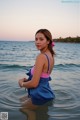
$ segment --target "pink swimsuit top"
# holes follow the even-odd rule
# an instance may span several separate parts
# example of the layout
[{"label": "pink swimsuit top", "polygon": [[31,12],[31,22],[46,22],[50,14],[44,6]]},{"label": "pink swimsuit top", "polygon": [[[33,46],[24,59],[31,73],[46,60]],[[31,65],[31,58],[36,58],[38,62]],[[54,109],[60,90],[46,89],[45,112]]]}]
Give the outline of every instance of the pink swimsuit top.
[{"label": "pink swimsuit top", "polygon": [[[43,71],[40,77],[47,78],[51,75],[49,73],[45,73]],[[35,70],[34,66],[35,67],[34,65],[31,70],[31,74],[33,75],[34,73],[34,68]]]},{"label": "pink swimsuit top", "polygon": [[[47,54],[44,54],[46,57],[48,61],[48,69],[47,73],[42,72],[41,76],[40,77],[46,78],[50,77],[49,70],[50,72],[50,62],[49,58]],[[35,66],[33,66],[31,70],[31,73],[33,76],[34,72]]]}]

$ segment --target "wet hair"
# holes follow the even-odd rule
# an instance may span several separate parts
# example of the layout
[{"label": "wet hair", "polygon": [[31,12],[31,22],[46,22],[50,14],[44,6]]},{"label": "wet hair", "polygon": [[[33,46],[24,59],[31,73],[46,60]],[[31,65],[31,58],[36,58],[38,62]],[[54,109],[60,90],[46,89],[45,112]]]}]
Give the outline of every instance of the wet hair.
[{"label": "wet hair", "polygon": [[36,32],[35,36],[37,33],[42,33],[45,37],[47,40],[48,42],[49,40],[48,48],[50,52],[52,55],[52,56],[56,54],[55,53],[52,47],[52,43],[53,41],[52,36],[49,30],[45,29],[40,29]]}]

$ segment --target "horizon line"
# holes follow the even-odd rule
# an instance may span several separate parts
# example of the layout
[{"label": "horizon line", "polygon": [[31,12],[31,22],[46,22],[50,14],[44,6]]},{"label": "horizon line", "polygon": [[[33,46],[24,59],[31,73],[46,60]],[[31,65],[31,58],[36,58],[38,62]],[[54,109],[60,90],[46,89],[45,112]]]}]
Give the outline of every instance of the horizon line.
[{"label": "horizon line", "polygon": [[[19,40],[15,39],[11,40],[13,39],[9,40],[11,39],[7,40],[9,39],[0,39],[0,41],[19,41],[23,42],[28,41],[26,42],[36,41],[34,40],[30,40],[32,39],[28,40],[29,39],[24,40]],[[57,38],[54,38],[53,40],[61,38],[63,39],[71,37],[69,38],[75,38],[80,37],[80,36],[76,35],[78,36],[72,37],[71,36],[65,37],[61,37],[61,36]]]}]

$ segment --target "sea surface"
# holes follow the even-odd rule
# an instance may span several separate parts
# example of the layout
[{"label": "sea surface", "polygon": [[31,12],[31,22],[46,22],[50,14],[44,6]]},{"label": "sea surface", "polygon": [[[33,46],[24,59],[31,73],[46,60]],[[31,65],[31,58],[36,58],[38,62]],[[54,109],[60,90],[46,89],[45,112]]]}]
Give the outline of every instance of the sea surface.
[{"label": "sea surface", "polygon": [[[42,106],[42,109],[35,111],[29,111],[30,116],[33,116],[31,120],[80,120],[80,44],[76,43],[55,43],[55,45],[54,49],[56,53],[55,59],[55,63],[54,67],[52,71],[51,78],[52,76],[52,81],[50,81],[50,85],[55,94],[56,97],[54,101],[52,101],[52,103],[48,105]],[[35,64],[35,59],[39,52],[36,48],[34,42],[28,41],[23,42],[21,41],[0,41],[0,113],[3,112],[8,112],[8,119],[11,120],[28,120],[28,116],[27,112],[25,113],[21,112],[20,107],[21,109],[21,97],[24,97],[22,96],[27,95],[27,90],[26,92],[24,88],[20,88],[18,84],[18,81],[20,78],[27,77],[26,72],[28,72],[31,67]]]}]

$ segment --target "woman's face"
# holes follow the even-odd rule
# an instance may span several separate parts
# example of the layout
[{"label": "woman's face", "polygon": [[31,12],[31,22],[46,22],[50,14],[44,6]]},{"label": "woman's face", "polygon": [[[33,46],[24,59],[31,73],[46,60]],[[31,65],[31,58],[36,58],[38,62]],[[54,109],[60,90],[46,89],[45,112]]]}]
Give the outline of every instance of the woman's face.
[{"label": "woman's face", "polygon": [[49,41],[47,41],[46,36],[45,38],[44,34],[40,33],[37,33],[35,36],[35,44],[38,50],[41,50],[48,47]]}]

